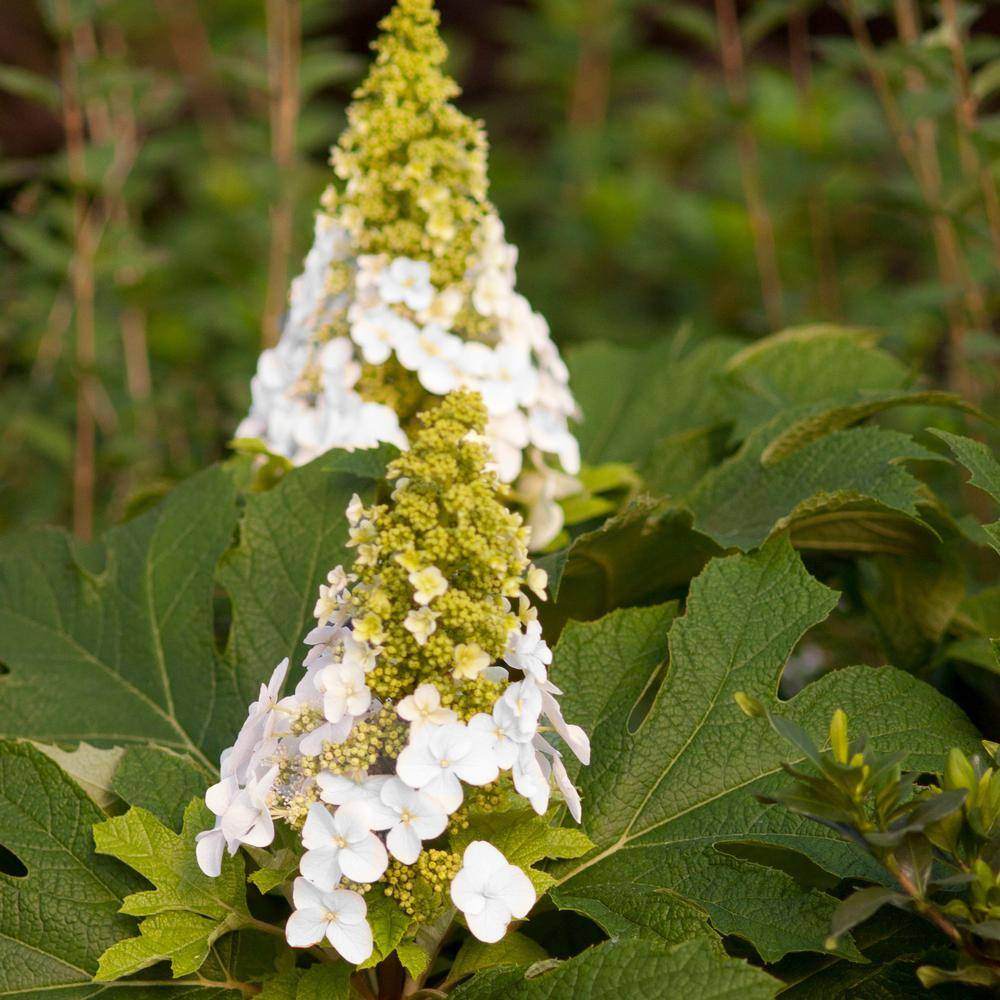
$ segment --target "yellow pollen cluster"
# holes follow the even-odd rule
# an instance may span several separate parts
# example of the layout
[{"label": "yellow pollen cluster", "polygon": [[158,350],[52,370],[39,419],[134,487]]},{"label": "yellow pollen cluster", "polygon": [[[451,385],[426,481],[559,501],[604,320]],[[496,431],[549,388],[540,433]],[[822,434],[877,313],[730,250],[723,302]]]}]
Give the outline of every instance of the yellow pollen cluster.
[{"label": "yellow pollen cluster", "polygon": [[393,704],[385,704],[377,714],[367,719],[357,721],[347,739],[341,743],[324,743],[322,754],[316,759],[318,770],[326,770],[335,773],[347,773],[372,768],[382,759],[395,759],[406,744],[407,728],[398,717]]},{"label": "yellow pollen cluster", "polygon": [[488,207],[486,167],[487,145],[482,125],[461,113],[450,101],[460,92],[456,83],[441,71],[448,52],[437,31],[439,17],[431,0],[400,0],[380,25],[384,33],[374,45],[376,59],[368,77],[357,90],[348,113],[348,125],[331,157],[337,176],[345,183],[343,194],[327,196],[328,205],[351,230],[359,252],[428,260],[438,287],[462,279],[473,244],[474,234]]},{"label": "yellow pollen cluster", "polygon": [[[411,449],[392,462],[387,477],[396,484],[390,503],[354,512],[351,542],[359,552],[353,568],[358,577],[349,598],[355,636],[381,646],[377,662],[366,680],[376,698],[398,702],[422,683],[431,682],[440,690],[442,703],[466,719],[478,712],[489,712],[503,688],[499,680],[486,669],[502,658],[510,631],[519,621],[511,607],[520,599],[522,583],[531,568],[521,516],[508,510],[500,500],[496,475],[485,470],[489,452],[480,439],[487,415],[479,396],[469,393],[454,393],[420,417],[424,427],[414,436]],[[367,755],[363,754],[340,766],[366,766]]]},{"label": "yellow pollen cluster", "polygon": [[385,895],[395,900],[405,913],[421,923],[428,923],[442,910],[448,899],[447,892],[451,882],[462,866],[460,855],[443,850],[430,848],[423,851],[414,865],[405,865],[395,860],[391,861],[383,877]]}]

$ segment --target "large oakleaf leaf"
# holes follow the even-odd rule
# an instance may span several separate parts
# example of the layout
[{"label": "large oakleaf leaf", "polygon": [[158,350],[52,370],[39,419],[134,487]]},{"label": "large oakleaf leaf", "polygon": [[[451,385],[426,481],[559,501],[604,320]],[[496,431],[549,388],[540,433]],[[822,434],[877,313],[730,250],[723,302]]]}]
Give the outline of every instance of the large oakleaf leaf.
[{"label": "large oakleaf leaf", "polygon": [[[820,892],[803,890],[789,875],[718,851],[719,844],[747,840],[801,852],[837,876],[871,874],[864,857],[819,827],[757,802],[752,793],[770,790],[783,780],[780,763],[788,758],[788,746],[765,727],[744,719],[732,697],[740,689],[778,709],[777,686],[784,664],[801,635],[832,611],[838,596],[808,574],[787,540],[781,537],[754,555],[714,559],[692,585],[685,614],[669,631],[669,664],[658,690],[672,608],[623,609],[597,622],[567,626],[555,651],[554,678],[565,690],[565,714],[592,732],[593,764],[575,774],[584,796],[584,829],[598,847],[580,860],[559,865],[554,896],[558,904],[585,912],[614,934],[641,933],[660,900],[682,897],[705,910],[718,930],[747,937],[768,961],[794,950],[822,949],[834,900]],[[843,706],[855,726],[883,750],[906,749],[913,767],[934,770],[947,746],[975,747],[976,732],[958,709],[930,687],[893,668],[854,667],[838,671],[806,687],[780,710],[822,741],[833,709]]]},{"label": "large oakleaf leaf", "polygon": [[132,919],[118,914],[124,897],[141,887],[141,880],[117,862],[94,854],[91,826],[106,817],[91,800],[54,762],[28,743],[0,742],[0,841],[27,869],[21,877],[0,873],[0,997],[47,1000],[82,1000],[109,993],[139,1000],[154,996],[159,1000],[235,1000],[242,995],[234,990],[200,988],[196,981],[155,989],[133,983],[96,985],[91,981],[103,951],[131,932]]},{"label": "large oakleaf leaf", "polygon": [[526,975],[524,969],[499,968],[480,973],[450,994],[457,1000],[557,1000],[572,997],[588,1000],[613,997],[648,998],[664,996],[689,997],[701,1000],[765,1000],[774,996],[779,984],[761,971],[743,962],[721,954],[705,940],[692,940],[669,949],[644,941],[608,942],[589,949],[547,971]]},{"label": "large oakleaf leaf", "polygon": [[[331,454],[289,474],[271,492],[240,496],[232,470],[218,466],[191,479],[150,512],[110,531],[100,543],[81,549],[64,532],[47,529],[6,539],[0,545],[0,660],[10,672],[0,678],[0,734],[52,741],[126,745],[151,742],[189,755],[211,769],[221,747],[229,742],[248,701],[282,656],[293,656],[310,619],[317,586],[328,569],[345,558],[346,523],[342,514],[353,491],[369,492],[384,463],[384,453]],[[212,608],[218,580],[232,609],[228,636],[220,653]]]}]

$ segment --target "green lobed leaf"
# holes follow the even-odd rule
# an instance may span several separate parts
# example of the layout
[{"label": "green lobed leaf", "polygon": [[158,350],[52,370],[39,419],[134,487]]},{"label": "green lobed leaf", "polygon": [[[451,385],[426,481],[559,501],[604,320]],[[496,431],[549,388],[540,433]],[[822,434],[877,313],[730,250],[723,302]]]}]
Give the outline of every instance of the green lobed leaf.
[{"label": "green lobed leaf", "polygon": [[199,767],[190,756],[180,754],[162,747],[150,746],[133,746],[126,749],[112,779],[112,787],[116,795],[129,805],[143,807],[173,830],[180,829],[186,808],[192,800],[203,795],[207,784],[215,780],[203,767]]},{"label": "green lobed leaf", "polygon": [[90,828],[105,817],[92,800],[50,759],[28,743],[0,741],[0,843],[23,863],[28,873],[22,877],[0,874],[0,997],[58,996],[64,1000],[81,1000],[95,991],[90,984],[102,952],[131,930],[131,921],[117,913],[123,897],[136,889],[138,880],[115,861],[94,855]]},{"label": "green lobed leaf", "polygon": [[587,620],[599,617],[620,606],[662,600],[671,589],[683,586],[700,571],[709,558],[721,551],[712,540],[692,530],[690,513],[679,509],[666,507],[663,502],[649,497],[638,497],[599,528],[578,536],[569,547],[537,562],[549,572],[552,604],[541,607],[546,635],[555,636],[569,618]]},{"label": "green lobed leaf", "polygon": [[[1000,504],[1000,462],[990,448],[984,443],[931,427],[930,432],[945,442],[959,460],[971,473],[969,482],[985,492],[996,502]],[[983,526],[993,548],[1000,554],[1000,520]]]},{"label": "green lobed leaf", "polygon": [[515,931],[510,931],[496,944],[487,944],[470,937],[464,940],[448,973],[447,982],[454,983],[474,973],[500,966],[525,966],[547,959],[548,955],[544,948],[535,941]]},{"label": "green lobed leaf", "polygon": [[865,500],[879,508],[897,511],[919,521],[920,482],[901,466],[902,460],[940,458],[900,432],[864,427],[838,431],[811,442],[781,460],[765,466],[761,455],[789,418],[782,417],[752,433],[738,453],[708,474],[689,497],[695,528],[726,548],[753,549],[806,513],[840,508]]},{"label": "green lobed leaf", "polygon": [[727,400],[721,392],[711,390],[736,343],[719,338],[703,344],[694,344],[682,333],[639,350],[608,343],[591,342],[569,352],[567,358],[574,393],[583,411],[583,418],[576,431],[584,461],[595,465],[605,461],[644,463],[657,441],[679,432],[722,424],[728,420]]},{"label": "green lobed leaf", "polygon": [[[717,930],[746,937],[769,962],[791,951],[823,949],[836,899],[801,887],[788,874],[715,851],[716,844],[737,841],[769,844],[800,852],[839,877],[873,875],[870,860],[823,828],[756,801],[753,796],[784,786],[781,764],[789,758],[788,746],[761,721],[746,721],[732,696],[742,690],[777,710],[776,686],[787,657],[803,633],[828,615],[838,596],[808,575],[786,539],[776,539],[757,554],[713,560],[691,587],[685,616],[674,623],[669,636],[670,665],[658,689],[659,669],[668,652],[665,631],[670,609],[625,609],[597,622],[568,626],[556,649],[552,677],[565,690],[564,711],[591,733],[595,767],[571,769],[584,797],[584,829],[598,847],[580,861],[555,866],[559,883],[551,893],[557,904],[578,907],[580,898],[595,898],[626,920],[636,909],[636,894],[645,890],[642,912],[645,925],[662,889],[695,904],[708,914]],[[976,732],[957,708],[932,689],[898,670],[854,667],[827,675],[781,706],[781,713],[822,744],[833,708],[841,707],[881,751],[907,750],[909,766],[934,770],[948,746],[976,747]],[[859,956],[845,940],[845,953]]]},{"label": "green lobed leaf", "polygon": [[721,955],[705,941],[691,941],[669,948],[646,941],[605,942],[534,977],[531,970],[498,968],[477,974],[450,994],[455,1000],[495,1000],[498,996],[510,1000],[563,1000],[570,997],[590,998],[617,997],[656,997],[664,995],[664,988],[668,983],[671,996],[697,998],[701,1000],[767,1000],[775,995],[778,983],[762,971],[736,959]]},{"label": "green lobed leaf", "polygon": [[339,961],[332,963],[315,965],[306,970],[298,983],[295,1000],[349,1000],[351,994],[350,985],[351,967],[344,962]]},{"label": "green lobed leaf", "polygon": [[395,950],[412,924],[412,918],[402,911],[396,902],[378,891],[369,894],[366,899],[368,905],[367,919],[372,929],[374,948],[371,956],[356,967],[363,969],[375,966]]},{"label": "green lobed leaf", "polygon": [[799,407],[817,407],[814,417],[834,406],[856,402],[865,394],[890,394],[903,388],[909,380],[909,372],[896,358],[876,347],[878,336],[871,331],[822,324],[789,329],[758,340],[731,357],[724,369],[731,387],[732,407],[735,420],[733,438],[741,442],[758,426],[766,423],[782,412]]},{"label": "green lobed leaf", "polygon": [[[282,657],[294,654],[310,617],[318,584],[331,567],[345,558],[346,523],[340,515],[353,492],[370,492],[388,451],[348,453],[333,452],[288,473],[271,492],[246,496],[241,512],[233,467],[215,466],[181,485],[153,510],[109,531],[101,542],[83,549],[61,531],[48,529],[16,535],[0,542],[0,658],[10,670],[0,678],[5,733],[50,742],[158,745],[188,755],[211,772],[219,750],[231,740],[251,699]],[[217,578],[228,594],[233,618],[223,654],[217,651],[212,607]]]},{"label": "green lobed leaf", "polygon": [[226,932],[253,923],[246,904],[244,863],[241,855],[224,855],[220,877],[212,878],[200,871],[195,854],[195,835],[211,823],[206,807],[196,799],[185,812],[182,832],[178,835],[163,825],[153,814],[138,806],[121,816],[111,818],[94,827],[94,840],[97,852],[113,856],[137,871],[155,888],[126,896],[120,912],[150,918],[140,923],[140,938],[120,942],[107,950],[102,957],[96,979],[103,981],[116,979],[168,957],[172,960],[175,977],[197,970],[206,959],[213,941]]}]

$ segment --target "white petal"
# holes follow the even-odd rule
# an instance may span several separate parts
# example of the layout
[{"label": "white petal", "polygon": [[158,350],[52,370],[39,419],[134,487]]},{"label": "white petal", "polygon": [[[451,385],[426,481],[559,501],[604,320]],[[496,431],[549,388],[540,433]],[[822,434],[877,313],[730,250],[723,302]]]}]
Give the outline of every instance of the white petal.
[{"label": "white petal", "polygon": [[297,877],[293,884],[293,902],[296,909],[318,908],[326,909],[326,898],[323,892],[303,878]]},{"label": "white petal", "polygon": [[289,916],[285,931],[287,942],[293,947],[305,948],[317,944],[323,938],[327,931],[327,922],[324,918],[324,910],[316,908],[298,909]]},{"label": "white petal", "polygon": [[449,815],[457,810],[463,802],[464,794],[459,779],[453,774],[438,767],[437,772],[433,779],[423,786],[423,790],[427,796]]},{"label": "white petal", "polygon": [[420,743],[410,745],[403,749],[398,758],[396,770],[398,776],[408,785],[413,788],[421,788],[437,776],[441,769],[439,763],[431,754],[426,746]]},{"label": "white petal", "polygon": [[338,920],[342,923],[350,925],[361,923],[366,919],[367,907],[364,897],[353,890],[338,889],[327,895],[326,900],[328,909],[337,914]]},{"label": "white petal", "polygon": [[205,794],[205,801],[207,806],[215,815],[220,816],[224,814],[239,790],[237,782],[234,777],[229,777],[209,787]]},{"label": "white petal", "polygon": [[305,852],[300,861],[300,872],[303,877],[323,892],[329,892],[335,889],[339,884],[343,874],[340,862],[344,852],[331,848],[316,848]]},{"label": "white petal", "polygon": [[396,859],[407,865],[415,863],[420,854],[422,847],[421,838],[412,825],[400,823],[389,830],[386,842],[388,849]]},{"label": "white petal", "polygon": [[338,921],[329,925],[327,936],[330,943],[339,954],[347,961],[356,965],[366,960],[371,956],[373,949],[373,938],[371,928],[366,921],[356,924],[348,924]]},{"label": "white petal", "polygon": [[355,882],[364,883],[374,882],[385,872],[388,862],[386,850],[381,841],[373,834],[369,833],[366,839],[358,843],[354,843],[340,852],[339,861],[345,875]]},{"label": "white petal", "polygon": [[580,796],[577,790],[570,780],[561,758],[557,757],[552,760],[553,773],[557,785],[563,795],[570,813],[577,823],[581,822],[582,814],[582,808]]},{"label": "white petal", "polygon": [[221,865],[225,840],[224,834],[220,828],[200,832],[196,838],[196,857],[200,868],[209,877],[218,877],[221,872]]},{"label": "white petal", "polygon": [[460,870],[453,879],[450,888],[451,898],[456,907],[468,916],[479,912],[486,906],[486,900],[482,890],[483,879],[475,872],[466,867]]},{"label": "white petal", "polygon": [[302,841],[307,850],[326,846],[338,832],[333,817],[328,809],[320,803],[313,803],[310,807],[302,831]]},{"label": "white petal", "polygon": [[487,891],[490,896],[500,899],[513,915],[520,918],[526,916],[536,899],[534,890],[526,874],[517,866],[507,864],[501,871],[493,873],[488,880]]},{"label": "white petal", "polygon": [[486,943],[494,943],[500,940],[505,934],[511,918],[511,912],[500,900],[487,899],[483,909],[477,913],[472,914],[466,913],[466,918],[471,932],[478,939]]}]

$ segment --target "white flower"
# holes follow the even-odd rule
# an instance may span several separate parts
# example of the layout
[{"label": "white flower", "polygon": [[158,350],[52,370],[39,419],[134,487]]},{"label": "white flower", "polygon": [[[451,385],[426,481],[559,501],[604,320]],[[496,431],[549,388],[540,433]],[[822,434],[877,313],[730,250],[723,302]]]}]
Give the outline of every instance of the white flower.
[{"label": "white flower", "polygon": [[580,470],[580,456],[579,445],[575,437],[568,429],[565,415],[548,407],[534,406],[529,415],[529,433],[533,444],[543,452],[554,454],[558,457],[565,472],[575,476]]},{"label": "white flower", "polygon": [[398,342],[405,338],[414,338],[418,332],[416,326],[390,308],[383,307],[364,313],[355,320],[351,328],[351,338],[360,347],[365,361],[374,365],[382,364],[386,361]]},{"label": "white flower", "polygon": [[258,847],[266,847],[272,842],[274,835],[274,826],[267,801],[279,769],[273,766],[263,777],[251,779],[247,784],[231,801],[220,819],[220,826],[227,841],[243,843]]},{"label": "white flower", "polygon": [[343,663],[347,666],[359,669],[365,674],[369,673],[376,665],[379,650],[368,643],[360,640],[351,633],[347,633],[343,640]]},{"label": "white flower", "polygon": [[365,682],[365,675],[362,668],[345,663],[332,663],[323,668],[317,676],[317,686],[323,694],[323,707],[324,715],[328,722],[337,723],[346,715],[356,717],[366,713],[371,703],[371,693]]},{"label": "white flower", "polygon": [[498,316],[505,315],[511,307],[512,286],[509,277],[497,269],[488,269],[478,277],[472,296],[472,303],[477,312],[483,316]]},{"label": "white flower", "polygon": [[452,900],[465,917],[470,930],[476,938],[487,943],[497,942],[503,937],[512,918],[524,918],[535,903],[535,892],[526,874],[519,868],[510,864],[501,852],[485,841],[472,841],[463,854],[463,866],[452,881],[450,892]]},{"label": "white flower", "polygon": [[438,613],[425,606],[417,610],[411,610],[404,620],[403,625],[413,636],[419,646],[423,646],[436,629],[436,621],[439,616]]},{"label": "white flower", "polygon": [[388,864],[388,858],[382,842],[371,831],[371,814],[364,802],[354,801],[340,806],[333,815],[323,804],[315,803],[310,807],[302,832],[302,843],[307,849],[300,862],[300,873],[311,883],[325,891],[333,890],[344,876],[358,883],[374,882],[383,874]]},{"label": "white flower", "polygon": [[554,752],[551,763],[553,776],[565,800],[570,813],[574,820],[578,823],[582,820],[582,807],[579,793],[571,781],[559,754]]},{"label": "white flower", "polygon": [[536,813],[543,816],[547,810],[550,794],[548,775],[549,765],[547,759],[535,751],[531,743],[519,744],[518,756],[512,767],[512,776],[515,790],[529,801]]},{"label": "white flower", "polygon": [[516,485],[518,495],[528,510],[527,525],[531,533],[531,547],[536,550],[543,549],[556,538],[564,523],[564,510],[558,501],[581,491],[582,485],[577,479],[541,464],[536,457],[533,468],[522,473]]},{"label": "white flower", "polygon": [[387,829],[386,845],[393,856],[405,864],[415,863],[422,849],[422,841],[434,839],[443,833],[448,823],[448,814],[425,792],[412,789],[399,779],[392,777],[381,787],[381,800],[386,818],[377,820],[376,829]]},{"label": "white flower", "polygon": [[428,724],[441,725],[457,721],[457,714],[452,710],[441,706],[440,692],[433,684],[425,683],[418,686],[412,694],[403,698],[397,706],[397,713],[403,719],[411,723],[411,733]]},{"label": "white flower", "polygon": [[529,742],[537,732],[538,720],[543,704],[543,695],[529,674],[525,680],[511,684],[505,690],[494,706],[493,716],[516,742]]},{"label": "white flower", "polygon": [[527,418],[519,409],[500,416],[490,415],[485,432],[485,438],[494,459],[497,474],[503,482],[514,482],[521,471],[523,463],[523,453],[529,442]]},{"label": "white flower", "polygon": [[454,646],[453,657],[453,669],[452,676],[457,680],[474,680],[491,664],[491,657],[476,643],[459,643]]},{"label": "white flower", "polygon": [[496,705],[492,715],[477,713],[468,722],[468,728],[472,731],[483,735],[485,739],[489,740],[489,748],[499,768],[505,770],[511,768],[518,756],[520,748],[520,742],[514,739],[507,725],[497,717]]},{"label": "white flower", "polygon": [[463,344],[462,340],[433,324],[427,324],[414,338],[400,338],[396,347],[396,354],[401,364],[410,371],[416,372],[419,381],[426,390],[437,395],[444,395],[458,387],[459,377],[458,359],[461,353]]},{"label": "white flower", "polygon": [[[205,875],[214,878],[220,876],[224,848],[228,845],[219,821],[215,825],[212,829],[199,832],[196,836],[196,857],[199,867]],[[234,853],[239,843],[233,841],[230,847],[230,853]]]},{"label": "white flower", "polygon": [[448,581],[436,566],[429,567],[408,573],[408,580],[414,588],[414,600],[421,605],[427,605],[436,597],[444,594],[448,588]]},{"label": "white flower", "polygon": [[364,802],[369,809],[369,819],[373,820],[371,829],[381,829],[374,820],[381,814],[381,789],[391,776],[387,775],[369,775],[363,770],[339,775],[323,770],[315,777],[323,801],[337,806],[356,801]]},{"label": "white flower", "polygon": [[559,688],[550,682],[546,681],[539,686],[542,700],[542,710],[556,731],[563,739],[581,762],[586,765],[590,763],[590,743],[585,731],[579,726],[566,723],[555,695],[562,693]]},{"label": "white flower", "polygon": [[303,642],[311,647],[304,660],[304,665],[308,667],[314,664],[322,666],[332,661],[337,650],[345,635],[350,633],[341,625],[323,625],[310,630]]},{"label": "white flower", "polygon": [[328,892],[321,891],[302,878],[296,878],[293,888],[293,898],[295,909],[286,923],[286,939],[292,947],[304,948],[313,946],[326,938],[336,951],[347,961],[356,965],[369,958],[373,949],[372,931],[366,919],[367,909],[364,898],[354,891],[338,889]]},{"label": "white flower", "polygon": [[478,787],[495,780],[499,772],[497,763],[483,734],[471,731],[461,722],[442,725],[427,725],[412,733],[410,744],[401,752],[397,762],[397,775],[410,787],[424,790],[450,814],[460,806],[463,800],[461,780]]},{"label": "white flower", "polygon": [[424,261],[418,261],[403,257],[395,258],[378,277],[378,290],[383,300],[391,304],[402,303],[414,311],[426,310],[434,300],[435,290],[430,280],[431,274],[430,265]]},{"label": "white flower", "polygon": [[344,742],[351,733],[354,723],[354,717],[345,715],[336,722],[326,721],[302,737],[298,748],[303,755],[313,757],[320,755],[326,743],[337,744]]},{"label": "white flower", "polygon": [[508,645],[504,655],[504,661],[510,666],[521,671],[541,683],[547,679],[547,667],[552,661],[552,653],[542,636],[541,624],[535,620],[527,623],[524,632],[512,631],[508,639]]}]

